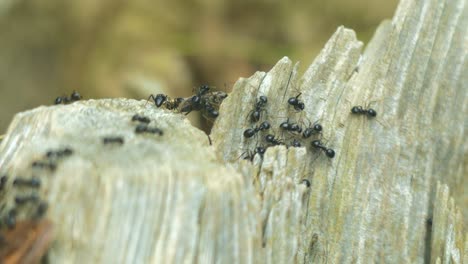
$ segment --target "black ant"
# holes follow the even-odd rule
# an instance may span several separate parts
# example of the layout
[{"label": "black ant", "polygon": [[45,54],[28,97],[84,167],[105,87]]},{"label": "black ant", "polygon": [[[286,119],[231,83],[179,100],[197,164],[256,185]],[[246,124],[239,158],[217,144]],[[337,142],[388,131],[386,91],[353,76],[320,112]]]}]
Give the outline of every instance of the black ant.
[{"label": "black ant", "polygon": [[218,117],[219,113],[208,101],[205,101],[204,104],[204,112],[206,112],[208,118],[214,118]]},{"label": "black ant", "polygon": [[35,194],[32,194],[28,196],[21,196],[23,197],[17,196],[15,198],[15,203],[19,205],[20,205],[24,204],[28,202],[32,202],[34,203],[39,201],[39,197]]},{"label": "black ant", "polygon": [[161,136],[163,135],[163,131],[161,129],[154,127],[149,127],[145,124],[140,124],[136,126],[135,131],[136,134],[148,133],[153,134],[158,134]]},{"label": "black ant", "polygon": [[286,122],[281,123],[279,127],[283,130],[291,132],[295,132],[300,133],[302,132],[302,128],[296,123],[290,123],[288,118]]},{"label": "black ant", "polygon": [[2,175],[4,176],[0,177],[0,191],[3,190],[4,186],[5,186],[8,179],[8,176],[6,175]]},{"label": "black ant", "polygon": [[68,97],[64,96],[60,97],[57,97],[54,102],[56,105],[59,104],[66,104],[70,103],[70,99]]},{"label": "black ant", "polygon": [[115,143],[121,145],[125,144],[124,143],[124,138],[122,137],[104,137],[103,140],[103,144],[111,144]]},{"label": "black ant", "polygon": [[135,115],[131,117],[133,118],[130,120],[134,121],[137,121],[142,123],[146,123],[146,124],[150,123],[150,119],[147,117],[142,115],[136,114]]},{"label": "black ant", "polygon": [[[187,116],[190,112],[194,111],[197,111],[202,110],[203,107],[212,107],[212,106],[204,96],[208,93],[211,88],[207,85],[203,85],[198,88],[198,90],[195,95],[184,101],[184,104],[181,109],[181,112],[186,114]],[[209,110],[206,111],[210,112]]]},{"label": "black ant", "polygon": [[211,92],[207,95],[208,99],[208,101],[212,104],[216,105],[220,105],[222,102],[228,95],[227,93],[220,91],[215,91]]},{"label": "black ant", "polygon": [[[256,146],[255,150],[251,151],[247,151],[246,153],[247,155],[242,159],[247,160],[253,161],[254,158],[256,154],[259,154],[262,159],[265,152],[266,152],[266,148],[261,146],[257,147]],[[241,156],[245,154],[244,152]]]},{"label": "black ant", "polygon": [[26,179],[17,177],[13,181],[13,186],[21,186],[35,188],[39,188],[41,184],[41,181],[37,178]]},{"label": "black ant", "polygon": [[82,99],[82,97],[77,91],[73,91],[70,97],[70,99],[72,102],[77,101]]},{"label": "black ant", "polygon": [[155,97],[152,93],[148,98],[147,101],[152,100],[153,100],[155,104],[158,108],[162,106],[167,99],[168,101],[168,96],[163,94],[157,94]]},{"label": "black ant", "polygon": [[300,111],[304,110],[305,106],[305,104],[300,100],[297,98],[303,93],[299,93],[296,97],[292,97],[288,99],[288,104],[292,106],[293,106],[296,111]]},{"label": "black ant", "polygon": [[300,147],[302,146],[301,142],[297,139],[293,139],[293,140],[290,144],[289,146],[292,147]]},{"label": "black ant", "polygon": [[260,131],[267,130],[270,128],[270,125],[268,121],[263,121],[259,126],[252,128],[246,129],[243,134],[245,138],[250,138],[252,137]]},{"label": "black ant", "polygon": [[48,169],[52,171],[55,171],[57,167],[57,165],[54,161],[48,160],[50,161],[35,161],[30,165],[34,168],[39,168]]},{"label": "black ant", "polygon": [[325,152],[326,156],[330,158],[333,158],[335,155],[335,151],[333,149],[325,147],[320,140],[313,140],[311,143],[312,147],[315,148],[320,149]]},{"label": "black ant", "polygon": [[55,100],[55,104],[66,104],[77,101],[81,99],[82,99],[82,97],[77,91],[73,91],[70,97],[65,96],[57,97]]},{"label": "black ant", "polygon": [[68,147],[61,150],[51,150],[46,152],[46,157],[49,158],[58,158],[67,157],[72,155],[74,151],[70,148],[69,149]]},{"label": "black ant", "polygon": [[[153,100],[155,104],[159,109],[163,104],[165,108],[169,110],[173,110],[179,107],[180,104],[182,103],[184,99],[182,98],[177,98],[173,99],[168,96],[164,94],[157,94],[155,97],[152,93],[148,98],[147,101],[152,100]],[[134,120],[132,119],[132,121],[136,121]]]},{"label": "black ant", "polygon": [[323,129],[321,125],[316,122],[312,125],[311,126],[309,122],[309,126],[303,131],[302,136],[304,138],[308,138],[313,135],[315,134],[319,134],[321,133]]},{"label": "black ant", "polygon": [[377,112],[373,109],[371,108],[365,109],[361,106],[354,106],[353,108],[352,106],[351,113],[353,114],[366,115],[370,118],[376,117],[377,116]]},{"label": "black ant", "polygon": [[275,135],[269,134],[265,136],[265,141],[272,144],[273,145],[284,145],[284,142],[281,141],[274,137],[276,136],[273,136]]},{"label": "black ant", "polygon": [[213,119],[219,116],[219,111],[216,109],[219,109],[219,106],[222,102],[228,95],[224,92],[218,91],[212,91],[214,92],[210,92],[202,97],[202,101],[201,103],[202,105],[203,115],[209,119]]},{"label": "black ant", "polygon": [[261,97],[260,95],[256,101],[254,110],[253,110],[249,113],[250,121],[253,122],[257,122],[260,120],[261,114],[262,112],[266,111],[265,109],[266,103],[267,105],[268,100],[266,96],[262,95]]}]

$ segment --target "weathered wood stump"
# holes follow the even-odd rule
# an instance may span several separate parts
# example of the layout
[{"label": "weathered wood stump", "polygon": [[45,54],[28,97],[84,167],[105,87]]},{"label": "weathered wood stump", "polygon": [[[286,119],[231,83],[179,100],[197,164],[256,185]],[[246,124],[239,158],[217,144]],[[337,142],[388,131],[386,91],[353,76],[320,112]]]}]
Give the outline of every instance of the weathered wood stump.
[{"label": "weathered wood stump", "polygon": [[[193,127],[182,115],[137,100],[119,99],[81,101],[69,105],[42,107],[16,115],[0,148],[0,174],[7,174],[9,179],[0,193],[0,217],[16,206],[14,197],[35,193],[50,204],[46,217],[55,223],[55,240],[47,256],[50,263],[148,263],[212,263],[375,263],[468,263],[466,223],[468,218],[466,168],[467,64],[467,44],[468,14],[465,0],[425,1],[401,1],[393,20],[382,23],[364,52],[353,31],[340,27],[302,77],[288,58],[284,58],[268,73],[259,72],[247,79],[240,79],[222,105],[211,134],[212,146],[204,133]],[[57,161],[57,170],[30,167],[32,162],[42,158],[47,151],[66,147],[73,149],[73,155]],[[319,122],[324,130],[308,139],[283,131],[278,126],[288,119],[304,127]],[[151,117],[151,124],[163,130],[165,134],[135,134],[135,123],[130,120],[135,112]],[[39,177],[42,184],[37,190],[12,186],[14,177]],[[251,122],[249,115],[261,95],[268,97],[259,122]],[[378,112],[375,118],[350,114],[351,107],[356,106],[371,107]],[[272,146],[264,139],[270,133],[283,144],[298,138],[303,147]],[[266,119],[272,127],[249,138],[243,136],[244,130],[257,126]],[[34,204],[18,208],[17,221],[33,218],[35,210]],[[310,144],[317,139],[337,153],[331,159]],[[305,105],[304,111],[296,110],[286,102],[299,94]],[[124,144],[102,144],[105,136],[123,136]],[[268,147],[263,155],[251,155],[255,147]],[[246,155],[252,156],[253,161],[243,160]]]}]

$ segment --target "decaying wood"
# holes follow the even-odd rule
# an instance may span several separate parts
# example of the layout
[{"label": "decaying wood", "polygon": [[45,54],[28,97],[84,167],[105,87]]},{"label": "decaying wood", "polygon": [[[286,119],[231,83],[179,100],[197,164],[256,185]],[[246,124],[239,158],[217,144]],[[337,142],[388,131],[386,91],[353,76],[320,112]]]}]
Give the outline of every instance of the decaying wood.
[{"label": "decaying wood", "polygon": [[[468,263],[466,223],[468,218],[466,168],[465,158],[467,145],[464,127],[466,123],[467,44],[468,14],[465,0],[405,1],[401,2],[393,20],[382,23],[364,52],[353,31],[340,27],[305,73],[300,75],[295,64],[285,57],[268,73],[258,72],[248,79],[240,79],[222,105],[211,134],[213,146],[209,145],[207,136],[189,124],[183,116],[139,101],[123,99],[84,101],[65,106],[42,107],[16,115],[0,148],[0,174],[7,173],[10,179],[0,199],[0,208],[10,208],[16,195],[24,191],[11,186],[12,177],[37,175],[44,182],[38,192],[50,204],[47,217],[55,223],[56,240],[49,253],[49,262],[110,263],[122,262],[143,263],[217,262],[222,263]],[[258,146],[266,145],[263,132],[249,140],[242,136],[244,130],[255,125],[249,121],[248,116],[260,94],[267,96],[266,111],[261,114],[273,126],[269,132],[284,140],[291,136],[278,130],[279,124],[289,118],[302,124],[319,121],[323,128],[322,141],[337,152],[332,160],[311,148],[310,139],[302,141],[303,148],[269,147],[263,157],[256,155],[252,162],[242,159],[242,155]],[[55,172],[31,170],[31,162],[43,156],[47,150],[67,146],[74,148],[74,155],[60,162]],[[135,112],[148,115],[165,135],[135,135],[131,117]],[[371,106],[379,113],[375,119],[349,114],[353,105]],[[287,98],[299,95],[307,106],[299,113],[287,105]],[[122,146],[102,144],[102,137],[108,135],[122,136],[126,140]],[[18,218],[30,218],[34,208],[24,208]],[[311,182],[310,188],[301,182],[304,178]]]}]

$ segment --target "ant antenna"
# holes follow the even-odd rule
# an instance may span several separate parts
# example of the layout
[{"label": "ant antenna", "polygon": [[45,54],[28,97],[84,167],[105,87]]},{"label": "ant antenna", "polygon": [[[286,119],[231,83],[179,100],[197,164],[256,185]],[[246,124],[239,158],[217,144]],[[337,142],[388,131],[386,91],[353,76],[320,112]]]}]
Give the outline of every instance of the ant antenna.
[{"label": "ant antenna", "polygon": [[291,71],[287,84],[285,91],[283,95],[283,103],[284,101],[285,95],[289,86],[290,80],[291,80],[294,69],[294,67]]}]

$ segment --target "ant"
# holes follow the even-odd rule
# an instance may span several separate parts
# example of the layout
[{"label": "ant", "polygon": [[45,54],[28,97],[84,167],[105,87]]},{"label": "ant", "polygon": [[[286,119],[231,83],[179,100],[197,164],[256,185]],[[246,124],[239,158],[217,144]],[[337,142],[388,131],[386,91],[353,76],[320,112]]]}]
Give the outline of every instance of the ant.
[{"label": "ant", "polygon": [[[184,105],[181,110],[182,113],[185,113],[187,116],[190,112],[202,110],[203,107],[212,107],[212,106],[204,96],[208,93],[211,88],[207,85],[203,85],[198,88],[198,90],[195,95],[194,95],[190,98],[186,100],[185,99]],[[213,112],[211,111],[207,110],[209,112]]]},{"label": "ant", "polygon": [[269,134],[265,136],[265,141],[272,144],[273,145],[284,145],[284,142],[281,141],[274,137],[276,136],[273,136],[275,135]]},{"label": "ant", "polygon": [[163,94],[158,94],[155,96],[152,94],[148,97],[147,102],[150,100],[153,100],[155,104],[158,108],[162,106],[167,99],[168,101],[168,96]]},{"label": "ant", "polygon": [[56,105],[59,104],[66,104],[70,103],[70,99],[68,97],[64,96],[60,97],[57,97],[54,102]]},{"label": "ant", "polygon": [[19,205],[26,204],[24,203],[31,202],[35,202],[39,201],[39,197],[35,194],[32,194],[32,195],[20,197],[21,196],[16,196],[15,199],[15,203]]},{"label": "ant", "polygon": [[358,115],[358,114],[362,115],[366,115],[370,118],[376,117],[377,116],[377,112],[373,109],[371,108],[365,109],[361,106],[355,106],[351,108],[351,113],[354,114]]},{"label": "ant", "polygon": [[[147,101],[152,100],[153,100],[155,104],[159,109],[163,104],[165,108],[169,110],[173,110],[179,107],[179,106],[183,101],[185,99],[181,98],[177,98],[173,99],[168,96],[164,94],[157,94],[155,97],[152,93],[148,98]],[[142,122],[144,121],[139,120],[138,121]],[[136,121],[136,120],[131,119],[133,120],[131,121]]]},{"label": "ant", "polygon": [[279,127],[283,130],[291,132],[295,132],[300,133],[302,132],[302,128],[296,123],[290,123],[288,118],[286,122],[281,123]]},{"label": "ant", "polygon": [[333,158],[335,155],[335,151],[333,149],[325,147],[320,140],[313,140],[311,143],[312,147],[318,149],[320,149],[325,152],[326,156],[330,158]]},{"label": "ant", "polygon": [[64,96],[58,97],[55,100],[55,104],[66,104],[77,101],[81,99],[82,99],[82,97],[77,91],[73,91],[69,97]]},{"label": "ant", "polygon": [[116,143],[120,145],[124,144],[124,138],[122,137],[104,137],[103,140],[103,144],[109,144]]},{"label": "ant", "polygon": [[300,111],[304,110],[305,106],[305,104],[300,100],[297,98],[303,93],[299,93],[296,97],[292,97],[288,99],[288,104],[294,107],[295,110],[299,112]]},{"label": "ant", "polygon": [[292,147],[300,147],[302,146],[301,142],[297,139],[293,139],[293,142],[292,140],[289,146]]},{"label": "ant", "polygon": [[251,151],[247,151],[247,155],[242,159],[246,160],[250,160],[252,162],[256,154],[259,154],[262,159],[264,154],[266,151],[266,149],[267,148],[259,146],[261,147],[256,147],[255,150]]},{"label": "ant", "polygon": [[17,178],[14,179],[13,184],[15,186],[22,186],[34,188],[39,188],[41,184],[41,182],[40,180],[36,178],[26,179],[17,177]]},{"label": "ant", "polygon": [[136,114],[132,117],[131,121],[132,120],[133,121],[137,121],[142,123],[146,123],[146,124],[150,123],[150,119],[147,117],[142,115]]},{"label": "ant", "polygon": [[57,150],[55,151],[51,150],[46,152],[46,157],[49,158],[59,158],[71,156],[73,154],[73,150],[72,149],[67,147],[61,150]]},{"label": "ant", "polygon": [[208,101],[205,101],[204,104],[204,112],[206,112],[209,119],[210,118],[214,118],[218,117],[219,113]]},{"label": "ant", "polygon": [[252,137],[260,131],[267,130],[270,128],[270,125],[268,121],[263,121],[259,126],[252,128],[246,129],[243,134],[245,138],[250,138]]},{"label": "ant", "polygon": [[34,168],[46,168],[52,171],[55,171],[57,167],[57,164],[55,162],[51,161],[35,161],[30,165]]},{"label": "ant", "polygon": [[161,129],[154,127],[149,127],[145,124],[139,124],[135,129],[135,133],[138,134],[147,133],[154,134],[158,134],[161,136],[163,135],[163,131]]},{"label": "ant", "polygon": [[82,97],[77,91],[73,91],[70,97],[70,98],[72,102],[77,101],[82,99]]},{"label": "ant", "polygon": [[213,104],[218,105],[220,105],[222,102],[228,95],[227,93],[220,91],[214,91],[209,93],[208,101]]},{"label": "ant", "polygon": [[261,114],[262,112],[266,111],[265,109],[266,103],[267,105],[268,100],[266,96],[262,95],[261,97],[260,95],[256,101],[254,109],[249,113],[250,121],[253,122],[257,122],[260,120]]},{"label": "ant", "polygon": [[320,134],[322,131],[322,126],[316,122],[312,125],[310,125],[310,121],[309,120],[309,125],[303,132],[302,137],[304,138],[308,138],[313,135],[316,134]]}]

